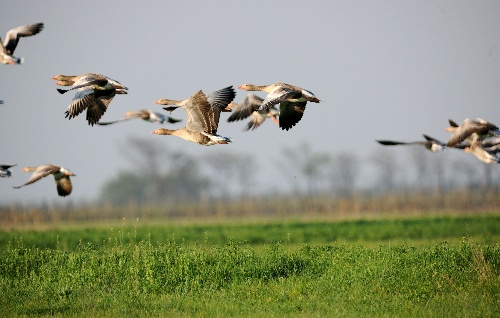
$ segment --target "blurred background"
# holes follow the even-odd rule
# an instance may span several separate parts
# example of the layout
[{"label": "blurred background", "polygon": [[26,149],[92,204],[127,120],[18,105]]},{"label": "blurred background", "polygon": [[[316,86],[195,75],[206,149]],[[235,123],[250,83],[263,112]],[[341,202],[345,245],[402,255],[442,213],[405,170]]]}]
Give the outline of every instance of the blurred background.
[{"label": "blurred background", "polygon": [[[4,4],[0,35],[3,39],[7,31],[21,25],[42,22],[46,25],[41,34],[21,39],[14,56],[26,58],[23,65],[1,65],[0,80],[1,164],[15,164],[12,177],[0,179],[0,202],[4,205],[48,205],[81,206],[99,204],[114,206],[157,205],[218,199],[292,197],[329,197],[344,198],[399,193],[444,194],[459,191],[495,191],[499,184],[500,166],[485,164],[455,148],[434,154],[419,146],[383,147],[375,139],[406,141],[423,140],[423,133],[446,142],[449,136],[444,130],[450,118],[460,123],[466,118],[482,118],[498,124],[500,97],[500,3],[496,1],[312,1],[282,1],[216,1],[206,2],[184,1],[115,2],[17,1]],[[100,73],[117,80],[129,88],[128,95],[116,95],[101,121],[122,119],[124,112],[144,108],[165,112],[154,101],[161,98],[186,99],[199,89],[208,93],[230,85],[288,83],[310,90],[323,101],[319,104],[309,103],[301,121],[289,131],[283,131],[270,121],[253,131],[242,132],[247,121],[226,123],[228,115],[222,113],[218,133],[234,138],[233,144],[204,147],[173,136],[150,135],[159,125],[136,119],[108,126],[88,126],[84,113],[70,121],[63,116],[74,94],[59,95],[51,77],[57,74],[77,75],[88,72]],[[52,176],[21,189],[12,189],[30,177],[21,168],[45,163],[62,165],[75,173],[72,195],[64,198],[58,197]],[[185,126],[185,111],[177,110],[171,114],[183,122],[163,125],[173,129]],[[237,90],[236,102],[240,102],[248,92]]]}]

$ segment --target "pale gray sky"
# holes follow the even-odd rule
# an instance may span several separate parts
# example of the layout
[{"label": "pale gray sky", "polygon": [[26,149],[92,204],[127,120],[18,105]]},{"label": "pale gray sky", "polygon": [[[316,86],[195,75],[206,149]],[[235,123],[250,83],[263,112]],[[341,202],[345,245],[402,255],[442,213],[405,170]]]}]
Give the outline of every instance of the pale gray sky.
[{"label": "pale gray sky", "polygon": [[[467,117],[480,117],[500,123],[500,1],[331,1],[149,1],[123,2],[101,1],[12,1],[3,5],[0,33],[2,39],[10,28],[42,21],[46,26],[40,34],[20,41],[14,55],[25,58],[25,65],[0,65],[0,100],[6,102],[0,107],[1,163],[17,163],[13,177],[0,179],[0,202],[30,199],[64,202],[95,198],[101,186],[120,169],[133,168],[120,152],[119,147],[127,136],[143,136],[161,141],[168,149],[185,151],[197,155],[220,151],[253,152],[263,167],[281,157],[281,148],[308,143],[312,149],[331,153],[352,152],[365,159],[379,146],[373,139],[420,140],[422,132],[446,141],[448,136],[444,131],[448,117],[460,122]],[[139,120],[107,127],[89,127],[83,114],[69,121],[63,115],[73,95],[59,95],[50,77],[57,74],[79,74],[95,71],[117,80],[129,88],[129,94],[116,96],[102,120],[119,119],[125,111],[143,108],[161,109],[154,101],[160,98],[185,99],[200,88],[207,93],[229,85],[239,86],[244,83],[263,84],[286,82],[313,91],[323,102],[319,104],[309,104],[302,120],[290,132],[282,131],[270,122],[255,131],[241,132],[245,122],[226,124],[224,115],[219,126],[220,134],[234,138],[234,144],[204,147],[174,137],[149,135],[156,126]],[[44,180],[18,190],[11,188],[24,182],[30,175],[19,170],[24,166],[53,163],[65,166],[78,175],[73,180],[74,190],[69,198],[58,198],[52,180]],[[262,187],[286,182],[280,171],[267,168],[269,174],[261,173],[258,178]],[[240,101],[247,93],[239,90],[235,101]],[[184,113],[179,110],[173,115],[184,119]]]}]

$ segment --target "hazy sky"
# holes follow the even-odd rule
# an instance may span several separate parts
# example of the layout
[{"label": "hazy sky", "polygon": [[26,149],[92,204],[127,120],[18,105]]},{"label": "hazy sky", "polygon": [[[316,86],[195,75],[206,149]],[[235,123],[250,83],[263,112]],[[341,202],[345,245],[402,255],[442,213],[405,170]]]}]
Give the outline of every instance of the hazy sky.
[{"label": "hazy sky", "polygon": [[[9,29],[26,24],[42,22],[46,25],[40,34],[20,40],[15,56],[26,58],[23,65],[0,65],[0,99],[1,163],[19,165],[13,169],[14,177],[0,179],[0,202],[25,199],[63,202],[95,199],[103,183],[122,169],[134,169],[119,150],[127,136],[153,138],[172,151],[181,150],[200,157],[210,152],[231,151],[256,154],[263,168],[281,158],[281,149],[308,143],[313,150],[331,153],[351,152],[364,159],[380,147],[374,139],[420,140],[422,132],[446,141],[449,136],[444,131],[449,117],[460,122],[466,118],[480,117],[500,123],[500,1],[291,1],[138,1],[134,2],[92,1],[10,1],[2,6],[0,33],[2,40]],[[160,98],[185,99],[201,88],[207,93],[231,85],[238,86],[244,83],[263,84],[286,82],[313,91],[323,102],[308,105],[303,118],[291,131],[282,131],[270,122],[252,132],[241,132],[246,122],[228,123],[223,113],[218,132],[234,139],[234,144],[205,147],[171,136],[149,135],[156,125],[137,120],[106,127],[88,126],[84,113],[71,120],[63,118],[73,94],[57,94],[52,76],[58,74],[80,74],[87,72],[102,73],[129,87],[129,94],[116,96],[101,120],[120,119],[125,111],[146,108],[162,110],[154,101]],[[73,193],[67,198],[58,198],[52,177],[16,191],[12,186],[24,183],[30,175],[20,170],[24,165],[61,164],[78,175],[73,180]],[[257,172],[259,184],[277,185],[287,180],[280,170],[267,169],[269,173]],[[248,92],[238,91],[235,101],[240,102]],[[184,111],[178,110],[173,115],[184,120]]]}]

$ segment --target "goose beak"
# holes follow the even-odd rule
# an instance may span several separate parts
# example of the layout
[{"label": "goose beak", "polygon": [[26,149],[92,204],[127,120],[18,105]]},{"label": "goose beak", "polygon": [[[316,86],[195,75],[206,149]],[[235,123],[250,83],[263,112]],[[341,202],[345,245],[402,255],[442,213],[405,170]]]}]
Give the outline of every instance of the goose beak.
[{"label": "goose beak", "polygon": [[112,87],[116,89],[121,89],[128,90],[128,88],[120,84],[112,84]]}]

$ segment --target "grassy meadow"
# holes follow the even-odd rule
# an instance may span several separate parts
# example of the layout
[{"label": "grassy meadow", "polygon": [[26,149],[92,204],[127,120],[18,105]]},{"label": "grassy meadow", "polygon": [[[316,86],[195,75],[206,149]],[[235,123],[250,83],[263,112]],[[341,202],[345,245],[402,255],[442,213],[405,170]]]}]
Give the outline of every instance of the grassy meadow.
[{"label": "grassy meadow", "polygon": [[322,317],[421,317],[498,317],[500,310],[500,213],[481,213],[477,215],[448,215],[346,220],[326,220],[291,218],[276,218],[239,221],[197,221],[167,220],[152,222],[139,219],[123,219],[113,222],[74,224],[60,223],[49,226],[0,230],[0,305],[4,316],[167,317],[183,316],[206,317]]}]

